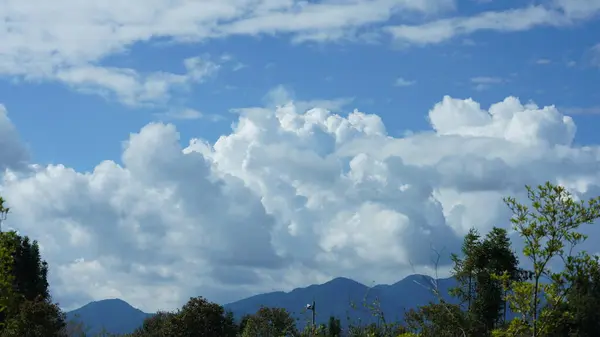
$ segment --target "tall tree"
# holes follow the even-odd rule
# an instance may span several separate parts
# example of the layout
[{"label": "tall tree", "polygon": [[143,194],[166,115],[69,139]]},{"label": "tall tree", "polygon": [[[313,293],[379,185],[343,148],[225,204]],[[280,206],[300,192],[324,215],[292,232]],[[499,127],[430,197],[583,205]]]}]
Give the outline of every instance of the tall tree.
[{"label": "tall tree", "polygon": [[[590,224],[600,217],[600,198],[594,198],[587,200],[575,201],[571,194],[562,186],[556,186],[548,182],[535,188],[527,187],[528,196],[531,206],[519,203],[513,198],[509,197],[504,200],[513,214],[511,221],[515,230],[524,240],[523,254],[531,261],[533,267],[531,281],[509,281],[512,292],[508,297],[512,310],[522,315],[517,319],[512,320],[507,335],[526,334],[536,337],[549,334],[560,321],[556,320],[555,312],[561,307],[574,283],[569,280],[569,269],[586,259],[585,253],[575,257],[572,253],[574,247],[587,238],[577,230],[582,224]],[[548,266],[555,257],[557,261],[564,261],[565,271],[554,272]],[[546,302],[545,306],[541,306],[542,294]],[[549,279],[551,283],[542,283],[542,278]]]},{"label": "tall tree", "polygon": [[[64,315],[58,306],[52,302],[49,293],[47,278],[48,267],[46,262],[42,260],[37,242],[31,242],[27,236],[23,237],[12,231],[0,233],[0,305],[4,306],[0,314],[0,322],[2,335],[11,336],[15,335],[28,336],[21,333],[26,330],[33,332],[45,331],[46,336],[59,336],[64,333],[65,320]],[[4,199],[0,198],[0,219],[4,220],[8,212]],[[34,334],[30,336],[38,336]]]},{"label": "tall tree", "polygon": [[451,294],[459,299],[462,305],[466,304],[466,309],[468,312],[471,308],[472,302],[474,295],[475,284],[476,262],[477,251],[481,244],[480,239],[480,235],[476,229],[471,228],[465,237],[463,241],[461,252],[462,252],[462,257],[454,253],[450,256],[454,264],[453,273],[453,277],[458,281],[459,285],[451,290]]},{"label": "tall tree", "polygon": [[462,250],[463,256],[451,255],[454,262],[453,276],[459,281],[457,287],[451,289],[451,294],[459,299],[469,318],[469,334],[475,336],[488,336],[495,327],[499,325],[505,316],[505,302],[503,298],[503,288],[501,282],[493,276],[507,273],[512,281],[518,278],[518,260],[515,254],[511,249],[511,245],[506,230],[494,227],[483,240],[475,229],[471,229],[464,239]]},{"label": "tall tree", "polygon": [[327,328],[328,336],[329,337],[340,337],[342,332],[342,330],[340,320],[333,316],[330,316]]},{"label": "tall tree", "polygon": [[[5,326],[6,315],[10,307],[13,307],[15,298],[13,290],[14,277],[12,272],[13,260],[13,252],[12,247],[7,247],[3,245],[0,245],[0,330]],[[0,230],[3,221],[5,220],[10,208],[5,206],[5,200],[0,196]]]},{"label": "tall tree", "polygon": [[558,322],[549,335],[551,337],[592,337],[597,336],[600,329],[600,264],[597,256],[592,256],[582,252],[577,259],[568,264],[565,273],[571,286],[566,295],[565,301],[560,303],[558,307],[554,308],[552,319]]}]

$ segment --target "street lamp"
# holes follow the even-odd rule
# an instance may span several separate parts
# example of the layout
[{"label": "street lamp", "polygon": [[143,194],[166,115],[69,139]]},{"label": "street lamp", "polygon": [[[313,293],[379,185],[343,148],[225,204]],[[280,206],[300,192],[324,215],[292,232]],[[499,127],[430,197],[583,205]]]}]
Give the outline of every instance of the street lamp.
[{"label": "street lamp", "polygon": [[315,307],[315,301],[313,300],[312,304],[307,304],[306,306],[306,310],[310,310],[312,313],[312,327],[313,333],[314,335],[315,327],[315,314],[316,316]]}]

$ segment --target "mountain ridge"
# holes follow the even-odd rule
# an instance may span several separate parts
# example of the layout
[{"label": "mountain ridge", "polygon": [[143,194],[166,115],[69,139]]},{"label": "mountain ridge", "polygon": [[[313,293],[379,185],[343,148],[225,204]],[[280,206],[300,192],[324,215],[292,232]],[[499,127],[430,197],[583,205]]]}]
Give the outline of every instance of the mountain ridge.
[{"label": "mountain ridge", "polygon": [[[399,281],[392,284],[378,284],[370,287],[352,279],[344,277],[337,277],[321,284],[314,284],[293,289],[287,292],[277,291],[253,295],[224,305],[225,309],[233,312],[234,316],[238,319],[247,314],[253,314],[262,306],[286,308],[298,322],[299,326],[304,322],[308,322],[309,316],[306,311],[306,304],[316,302],[317,323],[325,323],[331,315],[338,317],[343,325],[360,320],[363,324],[374,320],[372,313],[364,306],[378,301],[380,310],[389,318],[400,321],[405,311],[425,304],[436,299],[428,284],[433,278],[425,275],[415,274],[406,277]],[[91,302],[66,314],[68,319],[79,321],[89,328],[91,334],[101,331],[103,327],[107,332],[121,334],[131,332],[141,325],[146,318],[151,316],[155,313],[146,313],[134,307],[120,299],[107,299]],[[447,290],[456,283],[453,278],[438,279],[439,293],[447,294]],[[444,300],[451,300],[447,295],[444,295]]]}]

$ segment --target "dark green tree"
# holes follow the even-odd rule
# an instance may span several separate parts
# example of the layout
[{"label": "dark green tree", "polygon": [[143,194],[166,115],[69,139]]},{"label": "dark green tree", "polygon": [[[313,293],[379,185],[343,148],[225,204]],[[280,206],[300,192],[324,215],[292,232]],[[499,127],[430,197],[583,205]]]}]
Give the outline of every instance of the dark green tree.
[{"label": "dark green tree", "polygon": [[450,290],[450,294],[459,299],[462,308],[466,311],[469,321],[467,333],[472,336],[489,336],[492,330],[504,322],[506,314],[505,290],[502,283],[494,276],[508,274],[511,281],[519,278],[518,258],[511,248],[511,244],[506,230],[495,227],[482,239],[476,229],[471,229],[464,239],[461,258],[455,254],[451,255],[454,262],[453,275],[458,282],[458,286]]},{"label": "dark green tree", "polygon": [[244,337],[258,336],[265,337],[273,337],[292,336],[296,334],[297,332],[295,321],[291,315],[286,309],[280,308],[261,307],[254,315],[250,316],[246,323],[243,333]]},{"label": "dark green tree", "polygon": [[54,336],[58,337],[67,336],[66,331],[65,315],[57,305],[41,297],[37,299],[31,300],[25,300],[21,302],[16,312],[8,317],[4,328],[0,334],[3,337],[43,337]]},{"label": "dark green tree", "polygon": [[471,309],[474,293],[476,279],[475,275],[477,271],[476,268],[477,251],[481,244],[480,239],[480,235],[476,229],[471,228],[464,239],[461,250],[462,256],[452,253],[451,258],[454,263],[453,273],[453,277],[458,281],[459,285],[451,290],[451,295],[455,296],[461,301],[461,305],[465,305],[468,312]]},{"label": "dark green tree", "polygon": [[340,337],[341,335],[342,330],[340,320],[333,316],[330,316],[328,323],[327,329],[328,335],[330,337]]},{"label": "dark green tree", "polygon": [[191,299],[176,313],[168,332],[174,332],[173,336],[182,337],[198,337],[202,336],[211,337],[215,336],[226,337],[231,337],[236,336],[238,329],[234,321],[234,317],[230,312],[226,312],[222,306],[208,301],[202,297],[196,297]]},{"label": "dark green tree", "polygon": [[137,328],[131,335],[131,337],[157,337],[170,336],[174,334],[175,324],[176,315],[172,312],[160,311],[155,314],[145,319],[141,327]]},{"label": "dark green tree", "polygon": [[556,322],[560,322],[551,330],[550,337],[593,337],[597,336],[600,329],[600,264],[597,256],[591,256],[587,254],[581,254],[577,260],[567,266],[566,270],[567,278],[572,285],[566,294],[565,301],[559,304],[555,310],[550,310],[553,314],[552,319]]},{"label": "dark green tree", "polygon": [[[23,237],[12,231],[7,232],[0,232],[0,286],[1,290],[0,299],[3,309],[0,313],[0,327],[2,335],[11,336],[15,335],[26,336],[21,333],[26,329],[35,336],[38,331],[45,331],[46,336],[58,336],[65,333],[65,319],[64,315],[58,306],[52,302],[49,293],[47,278],[48,267],[46,262],[41,259],[38,245],[36,241],[31,242],[27,236]],[[0,197],[0,219],[4,220],[8,212],[4,200]]]}]

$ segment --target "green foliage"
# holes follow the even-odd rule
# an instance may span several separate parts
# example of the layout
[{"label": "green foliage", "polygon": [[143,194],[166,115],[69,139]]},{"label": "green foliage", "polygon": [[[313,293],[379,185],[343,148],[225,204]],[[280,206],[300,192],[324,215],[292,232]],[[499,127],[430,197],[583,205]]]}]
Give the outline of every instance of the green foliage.
[{"label": "green foliage", "polygon": [[449,337],[466,336],[468,330],[469,320],[465,311],[458,305],[447,303],[443,300],[438,303],[433,303],[414,309],[409,310],[405,315],[405,323],[407,328],[411,331],[419,333],[419,336],[428,337]]},{"label": "green foliage", "polygon": [[340,337],[341,335],[342,330],[340,320],[333,316],[330,316],[327,328],[327,336],[330,337]]},{"label": "green foliage", "polygon": [[6,321],[6,325],[0,334],[1,337],[33,337],[66,336],[66,330],[65,315],[57,305],[50,302],[46,299],[40,297],[34,300],[26,300],[21,302],[15,314],[10,316]]},{"label": "green foliage", "polygon": [[[19,236],[15,231],[0,232],[0,336],[61,336],[66,334],[64,314],[57,305],[51,302],[48,288],[47,275],[48,268],[46,262],[41,259],[38,245],[36,241],[31,242],[28,237]],[[5,201],[0,197],[0,219],[4,220],[9,210],[5,205]]]},{"label": "green foliage", "polygon": [[244,337],[251,337],[255,336],[268,337],[276,337],[293,336],[297,334],[296,326],[296,322],[286,310],[282,308],[275,308],[261,307],[255,314],[250,316],[245,323],[245,326],[242,335]]},{"label": "green foliage", "polygon": [[[574,265],[588,260],[584,252],[577,256],[572,256],[573,248],[587,238],[577,231],[582,224],[590,224],[600,216],[600,199],[594,198],[587,201],[576,202],[565,188],[547,183],[535,189],[527,186],[528,197],[531,202],[531,207],[519,203],[512,197],[504,199],[513,214],[511,221],[514,229],[525,241],[523,255],[529,259],[533,266],[531,281],[507,281],[507,275],[503,275],[503,282],[512,292],[507,298],[513,310],[520,314],[520,319],[511,321],[508,329],[514,337],[526,333],[534,337],[551,334],[564,321],[563,317],[557,317],[557,309],[563,306],[567,294],[572,284],[569,270]],[[555,272],[549,268],[550,262],[555,259],[563,261],[566,270]],[[541,307],[542,293],[548,304]],[[542,284],[542,278],[549,279],[550,283]]]},{"label": "green foliage", "polygon": [[232,314],[224,310],[222,306],[208,301],[202,297],[191,298],[181,309],[174,313],[168,312],[160,312],[146,319],[141,327],[132,333],[130,337],[155,337],[172,336],[182,337],[213,336],[232,337],[236,336],[238,329],[236,325]]}]

